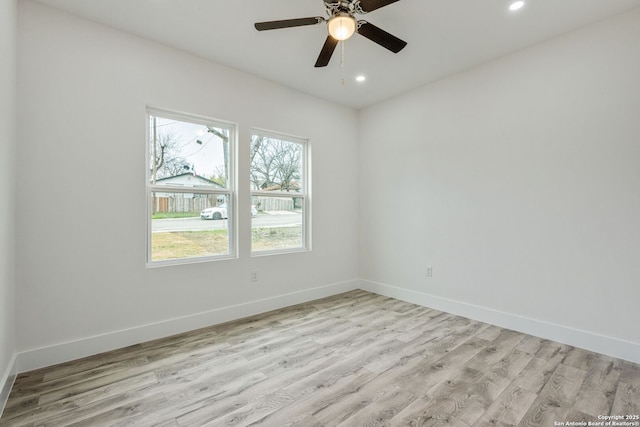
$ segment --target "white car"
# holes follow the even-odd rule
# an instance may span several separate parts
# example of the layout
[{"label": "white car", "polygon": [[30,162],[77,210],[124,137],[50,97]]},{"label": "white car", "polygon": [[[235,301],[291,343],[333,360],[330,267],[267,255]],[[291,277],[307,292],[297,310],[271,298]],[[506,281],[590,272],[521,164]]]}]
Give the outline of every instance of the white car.
[{"label": "white car", "polygon": [[227,208],[226,204],[219,205],[221,206],[207,208],[201,211],[200,216],[201,219],[205,219],[216,220],[225,219],[228,217],[227,212]]},{"label": "white car", "polygon": [[[227,219],[228,215],[227,214],[227,208],[226,204],[219,205],[221,206],[207,208],[201,211],[200,216],[202,220],[209,219],[214,220]],[[252,205],[251,210],[252,217],[257,215],[257,210],[255,206],[256,205]]]}]

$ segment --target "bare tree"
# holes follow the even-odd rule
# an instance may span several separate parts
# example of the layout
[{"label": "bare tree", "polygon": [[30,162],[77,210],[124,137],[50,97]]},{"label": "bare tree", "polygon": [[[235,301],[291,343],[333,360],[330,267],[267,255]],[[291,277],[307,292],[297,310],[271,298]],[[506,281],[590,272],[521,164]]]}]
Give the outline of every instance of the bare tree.
[{"label": "bare tree", "polygon": [[224,167],[220,165],[218,165],[213,172],[213,173],[209,178],[209,180],[223,187],[227,187],[227,173]]},{"label": "bare tree", "polygon": [[185,158],[180,156],[179,141],[173,133],[158,132],[154,134],[151,142],[152,146],[152,157],[150,167],[150,174],[153,184],[158,179],[164,178],[181,174],[191,169],[191,167],[188,163]]},{"label": "bare tree", "polygon": [[278,141],[277,155],[274,158],[276,173],[276,177],[281,190],[286,191],[294,191],[299,189],[299,183],[301,176],[301,145],[282,141]]},{"label": "bare tree", "polygon": [[302,171],[302,146],[299,144],[266,137],[253,134],[250,153],[251,165],[251,182],[254,189],[259,190],[269,190],[294,191],[298,189]]}]

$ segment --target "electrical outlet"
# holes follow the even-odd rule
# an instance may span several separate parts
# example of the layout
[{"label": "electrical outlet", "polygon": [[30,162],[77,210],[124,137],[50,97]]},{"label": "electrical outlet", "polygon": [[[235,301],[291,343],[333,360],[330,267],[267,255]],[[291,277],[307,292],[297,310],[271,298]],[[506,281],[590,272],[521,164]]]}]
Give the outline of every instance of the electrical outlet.
[{"label": "electrical outlet", "polygon": [[427,266],[425,272],[426,277],[431,278],[433,277],[433,268],[431,266]]},{"label": "electrical outlet", "polygon": [[258,280],[258,273],[256,272],[251,272],[251,281],[253,282],[257,282]]}]

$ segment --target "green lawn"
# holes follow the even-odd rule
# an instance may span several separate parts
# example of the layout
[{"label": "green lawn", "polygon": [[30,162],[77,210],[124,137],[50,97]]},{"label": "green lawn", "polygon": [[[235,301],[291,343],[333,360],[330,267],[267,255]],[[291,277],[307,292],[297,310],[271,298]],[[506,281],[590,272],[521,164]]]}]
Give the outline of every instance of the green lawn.
[{"label": "green lawn", "polygon": [[[152,234],[152,247],[153,261],[220,255],[228,254],[228,230],[205,230],[200,231],[158,232]],[[252,250],[263,250],[280,249],[290,247],[300,247],[302,243],[302,233],[300,227],[282,227],[280,228],[258,228],[252,230]]]},{"label": "green lawn", "polygon": [[301,227],[282,227],[280,228],[256,228],[252,229],[252,250],[268,250],[295,247],[302,247],[302,232]]},{"label": "green lawn", "polygon": [[169,212],[165,213],[156,213],[152,214],[152,219],[165,219],[180,218],[184,218],[199,217],[201,213],[197,212]]},{"label": "green lawn", "polygon": [[207,230],[204,231],[157,232],[152,234],[152,247],[153,261],[219,255],[228,253],[228,230]]}]

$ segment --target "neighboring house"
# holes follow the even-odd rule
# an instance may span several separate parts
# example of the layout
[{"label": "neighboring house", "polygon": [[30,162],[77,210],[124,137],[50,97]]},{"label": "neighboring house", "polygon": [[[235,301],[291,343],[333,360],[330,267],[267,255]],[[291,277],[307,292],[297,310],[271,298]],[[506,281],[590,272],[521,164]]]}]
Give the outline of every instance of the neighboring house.
[{"label": "neighboring house", "polygon": [[174,186],[195,187],[210,187],[212,186],[220,188],[225,188],[219,184],[208,179],[195,174],[190,172],[187,172],[182,174],[164,178],[157,179],[156,182],[157,185],[170,185]]},{"label": "neighboring house", "polygon": [[224,197],[207,194],[197,194],[197,188],[210,187],[224,188],[223,186],[208,179],[192,173],[188,172],[182,174],[155,180],[157,185],[162,185],[194,188],[194,193],[180,193],[168,192],[166,193],[158,192],[154,194],[154,200],[155,212],[198,212],[203,209],[217,205],[224,202]]}]

